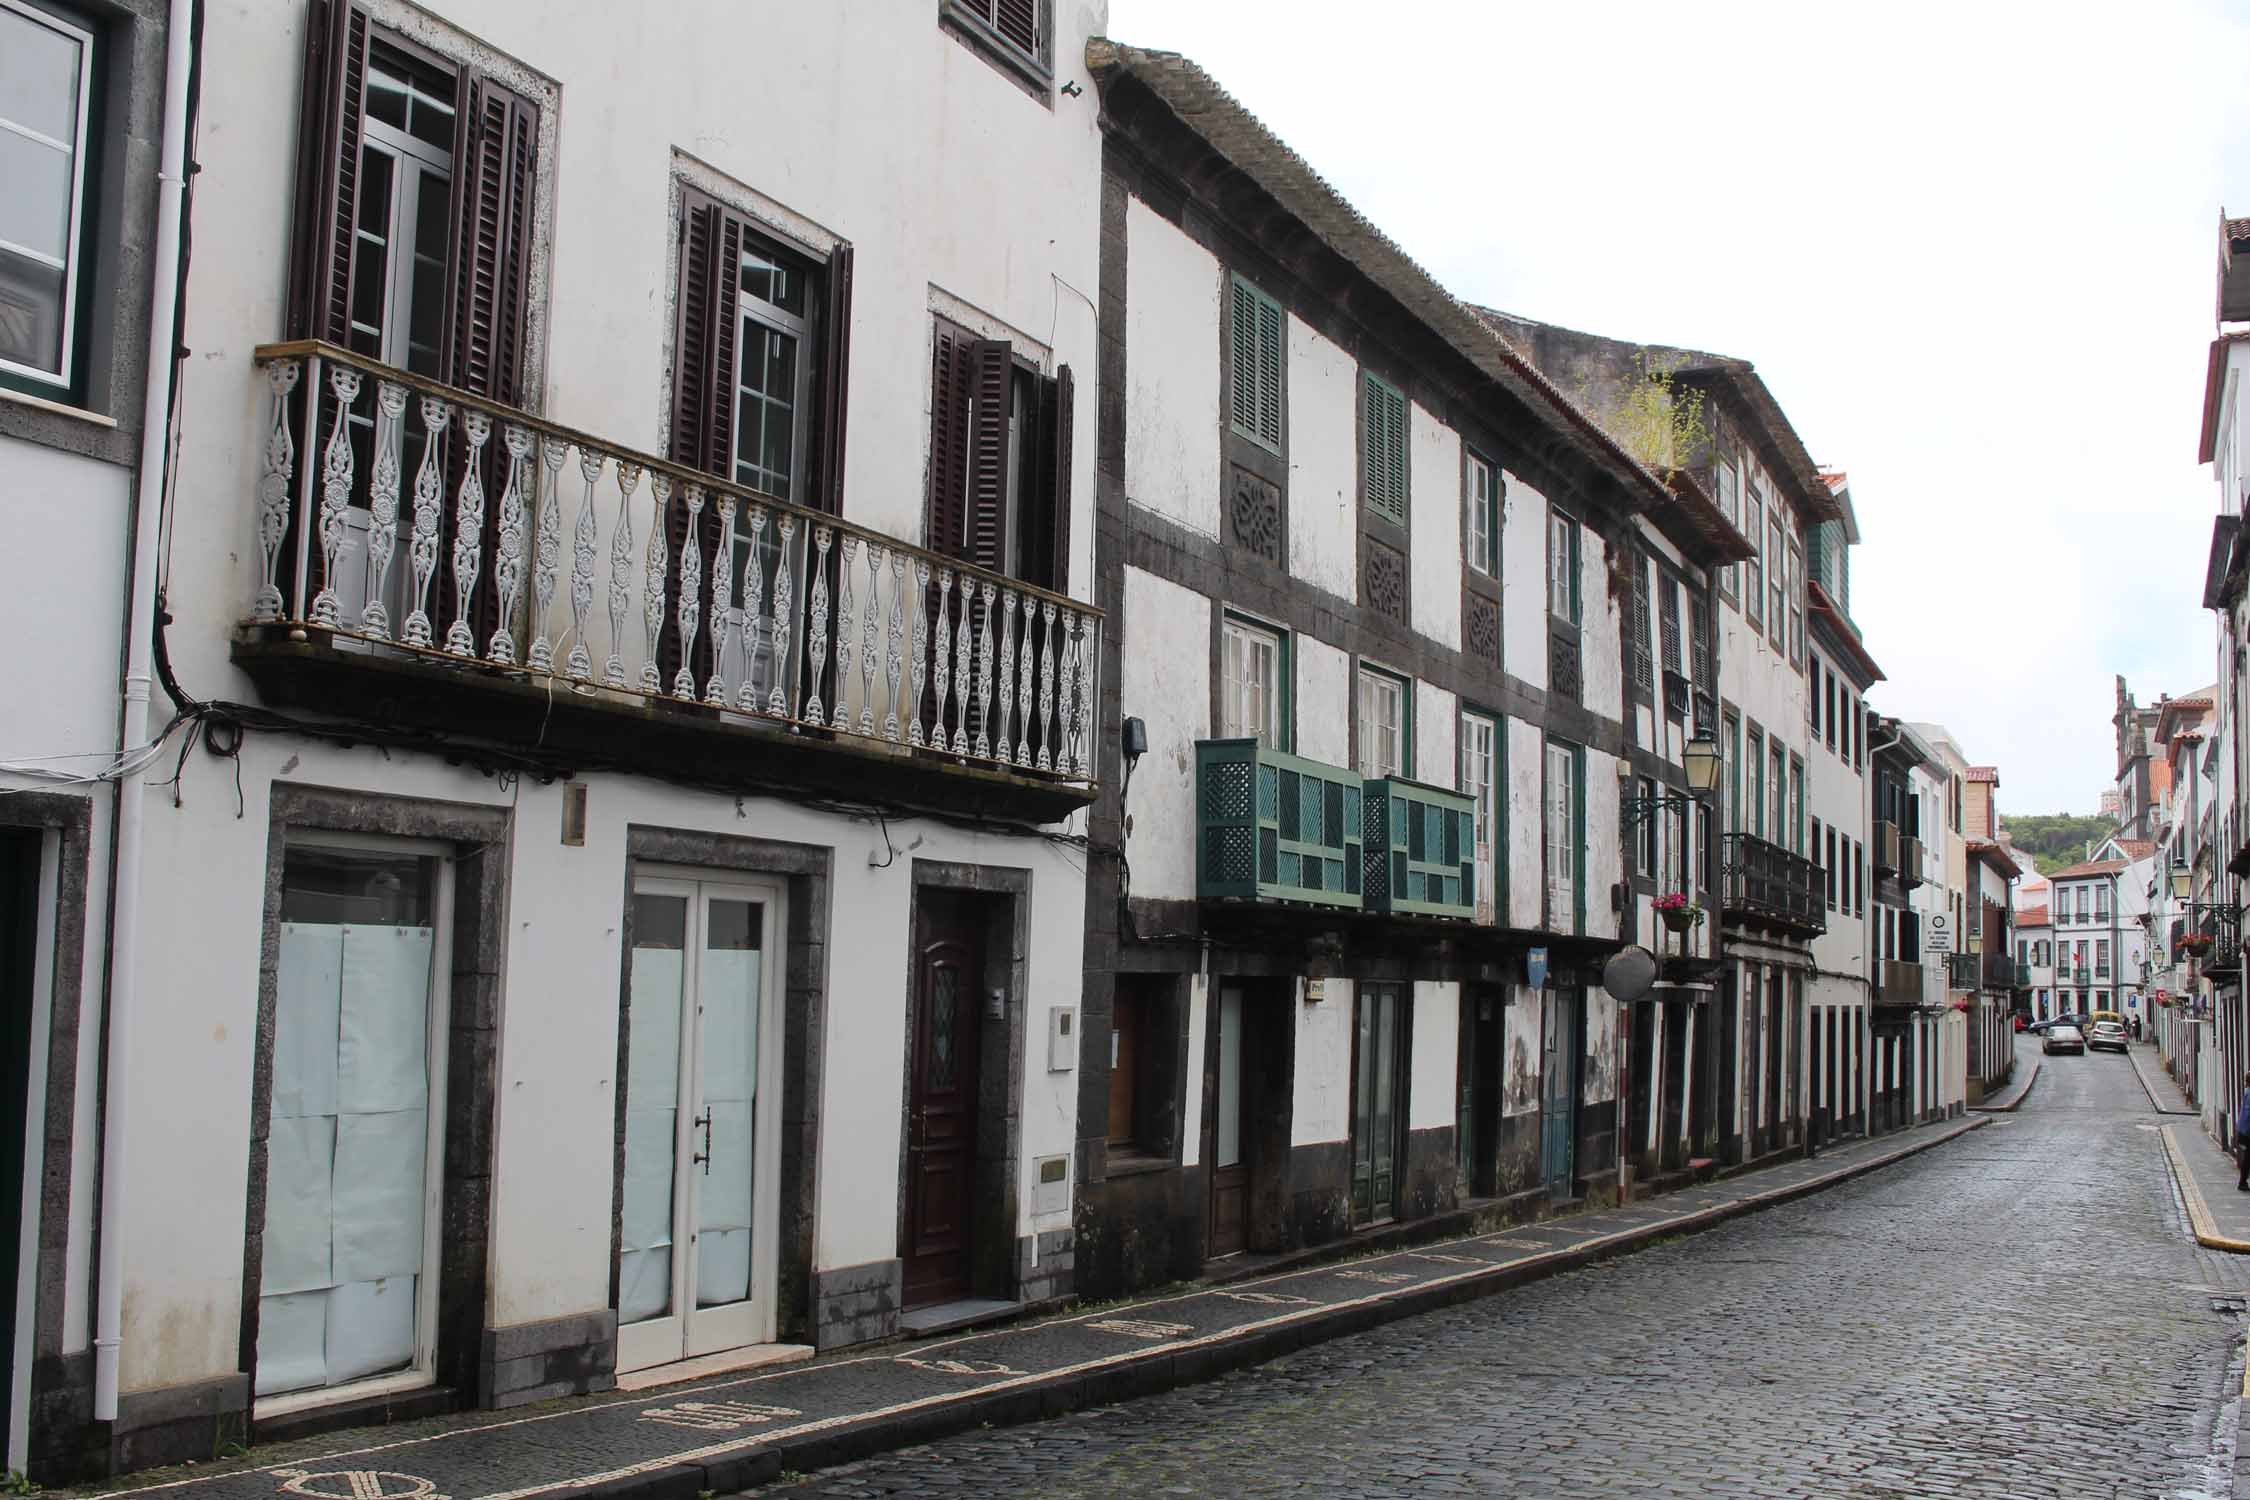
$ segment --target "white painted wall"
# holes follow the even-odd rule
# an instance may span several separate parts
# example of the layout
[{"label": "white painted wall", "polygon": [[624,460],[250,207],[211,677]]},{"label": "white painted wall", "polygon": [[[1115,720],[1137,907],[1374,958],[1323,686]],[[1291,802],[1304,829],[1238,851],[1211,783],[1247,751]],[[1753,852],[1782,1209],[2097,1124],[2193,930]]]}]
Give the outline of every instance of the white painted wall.
[{"label": "white painted wall", "polygon": [[1295,638],[1297,709],[1297,753],[1307,758],[1338,767],[1350,765],[1349,743],[1351,716],[1354,710],[1350,658],[1346,652],[1306,634]]},{"label": "white painted wall", "polygon": [[1129,841],[1134,895],[1185,899],[1196,895],[1196,741],[1210,737],[1212,603],[1204,596],[1136,568],[1126,568],[1123,605],[1126,636],[1132,647],[1122,653],[1120,689],[1123,715],[1141,717],[1148,728],[1149,748],[1134,771],[1128,808],[1133,820]]},{"label": "white painted wall", "polygon": [[1460,648],[1462,607],[1462,524],[1463,520],[1462,445],[1457,434],[1419,404],[1410,403],[1410,439],[1411,618],[1414,630],[1452,649]]},{"label": "white painted wall", "polygon": [[[1580,655],[1583,705],[1590,711],[1612,721],[1623,722],[1623,694],[1622,629],[1619,611],[1609,592],[1609,548],[1594,527],[1582,524],[1580,554],[1582,615]],[[1617,826],[1612,822],[1600,825],[1604,830]]]},{"label": "white painted wall", "polygon": [[1132,197],[1127,205],[1127,292],[1128,402],[1133,417],[1126,427],[1125,480],[1129,500],[1207,537],[1220,535],[1223,294],[1225,276],[1217,260],[1175,226]]},{"label": "white painted wall", "polygon": [[1619,827],[1618,757],[1590,748],[1584,755],[1586,847],[1584,851],[1584,931],[1591,936],[1617,937],[1620,914],[1612,908],[1611,887],[1624,878],[1622,852],[1619,841],[1610,833]]},{"label": "white painted wall", "polygon": [[1324,982],[1324,998],[1318,1003],[1297,1005],[1297,1029],[1290,1143],[1294,1146],[1343,1140],[1349,1136],[1350,1072],[1355,987],[1348,981],[1331,978]]},{"label": "white painted wall", "polygon": [[[0,638],[15,642],[5,679],[14,713],[0,718],[0,761],[32,763],[58,774],[93,775],[113,762],[118,752],[122,650],[122,611],[127,586],[132,470],[0,436],[0,528],[14,543],[0,550]],[[79,956],[79,1020],[62,1347],[71,1352],[88,1347],[94,1185],[98,1179],[99,1085],[113,796],[106,788],[64,787],[47,778],[0,771],[0,797],[15,789],[76,792],[91,803],[85,934]],[[36,1178],[43,1167],[36,1129],[28,1139],[27,1172]],[[151,730],[161,727],[164,714],[152,714]]]},{"label": "white painted wall", "polygon": [[1507,806],[1508,872],[1508,926],[1520,929],[1537,929],[1543,924],[1545,860],[1542,789],[1543,785],[1545,742],[1538,725],[1511,718],[1505,722],[1508,748]]},{"label": "white painted wall", "polygon": [[1415,683],[1415,713],[1414,778],[1430,784],[1451,788],[1459,785],[1457,750],[1459,727],[1459,701],[1453,693],[1422,680]]},{"label": "white painted wall", "polygon": [[1356,604],[1358,530],[1357,363],[1348,352],[1291,314],[1288,320],[1287,416],[1289,431],[1289,570],[1295,578]]},{"label": "white painted wall", "polygon": [[1548,683],[1546,573],[1546,530],[1550,510],[1545,496],[1514,473],[1504,471],[1503,558],[1508,587],[1503,590],[1503,662],[1506,671],[1532,687],[1544,689]]},{"label": "white painted wall", "polygon": [[[151,998],[125,1089],[135,1147],[130,1165],[124,1386],[137,1391],[236,1369],[260,919],[270,790],[286,781],[503,807],[513,813],[492,1259],[490,1318],[500,1326],[607,1306],[611,1189],[583,1164],[612,1158],[625,830],[630,823],[770,837],[834,850],[817,1255],[823,1268],[890,1258],[898,1251],[894,1196],[866,1186],[897,1181],[911,860],[932,858],[1024,869],[1032,876],[1027,1001],[1034,1020],[1078,995],[1083,931],[1083,859],[1037,839],[973,833],[906,818],[876,825],[778,799],[716,797],[627,776],[592,775],[586,847],[558,846],[558,789],[495,783],[430,759],[252,735],[240,757],[245,816],[237,818],[231,777],[191,762],[184,807],[150,799],[148,867],[203,875],[149,886],[144,976]],[[444,0],[447,21],[557,83],[551,264],[536,271],[545,414],[650,452],[663,444],[670,334],[673,162],[687,156],[857,248],[846,515],[908,540],[921,537],[932,301],[950,299],[1080,377],[1073,483],[1076,591],[1091,588],[1096,285],[1099,138],[1092,95],[1043,108],[921,12],[907,25],[889,0],[852,0],[795,10],[531,8],[501,0]],[[249,0],[207,19],[203,139],[221,142],[198,181],[197,222],[226,226],[233,254],[197,257],[187,297],[177,526],[172,557],[173,658],[191,692],[249,699],[227,644],[253,590],[252,501],[267,408],[250,350],[280,337],[304,10],[299,0]],[[1033,1157],[1073,1149],[1076,1078],[1032,1058],[1018,1081],[1026,1205]],[[1057,57],[1068,60],[1107,19],[1094,0],[1057,6]],[[90,681],[114,681],[116,643],[95,643],[87,631]],[[88,534],[87,577],[115,579],[122,569]],[[742,58],[790,57],[743,90]],[[1070,1223],[1025,1212],[1018,1233]]]},{"label": "white painted wall", "polygon": [[1413,1012],[1407,1122],[1409,1129],[1426,1129],[1455,1125],[1461,988],[1456,982],[1415,981],[1412,987]]}]

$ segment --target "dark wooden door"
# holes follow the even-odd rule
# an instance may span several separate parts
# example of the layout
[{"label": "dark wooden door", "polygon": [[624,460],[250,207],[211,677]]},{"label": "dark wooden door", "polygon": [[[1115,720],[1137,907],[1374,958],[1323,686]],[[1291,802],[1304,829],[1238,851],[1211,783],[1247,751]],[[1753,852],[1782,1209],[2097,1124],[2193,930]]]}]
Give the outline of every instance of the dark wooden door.
[{"label": "dark wooden door", "polygon": [[1491,1196],[1496,1190],[1496,1172],[1504,996],[1491,987],[1469,989],[1462,1000],[1457,1067],[1457,1165],[1462,1197]]},{"label": "dark wooden door", "polygon": [[1209,1255],[1214,1258],[1238,1253],[1246,1248],[1250,1177],[1250,1139],[1245,1102],[1244,991],[1240,985],[1222,985],[1214,1011],[1211,1069],[1213,1106],[1210,1154],[1211,1220]]},{"label": "dark wooden door", "polygon": [[1354,1077],[1351,1132],[1353,1224],[1385,1222],[1396,1216],[1399,1172],[1405,1133],[1403,1002],[1399,984],[1368,984],[1358,986],[1355,999]]},{"label": "dark wooden door", "polygon": [[927,893],[921,898],[915,971],[915,1028],[909,1092],[903,1300],[910,1307],[970,1294],[979,1092],[980,1012],[979,990],[984,967],[981,932],[973,904],[951,893]]}]

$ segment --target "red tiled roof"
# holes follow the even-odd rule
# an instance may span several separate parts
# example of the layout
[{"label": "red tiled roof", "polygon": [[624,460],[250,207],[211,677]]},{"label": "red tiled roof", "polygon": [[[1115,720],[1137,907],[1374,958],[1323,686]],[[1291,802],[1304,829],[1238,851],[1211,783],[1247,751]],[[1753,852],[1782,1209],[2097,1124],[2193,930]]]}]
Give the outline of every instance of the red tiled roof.
[{"label": "red tiled roof", "polygon": [[1840,490],[1846,487],[1848,483],[1846,471],[1834,470],[1821,470],[1820,475],[1821,479],[1828,485],[1831,490]]},{"label": "red tiled roof", "polygon": [[2049,906],[2044,904],[2025,908],[2017,913],[2016,923],[2019,928],[2051,925]]},{"label": "red tiled roof", "polygon": [[1985,766],[1969,767],[1965,779],[1972,783],[1980,783],[1999,784],[2000,779],[1997,767]]},{"label": "red tiled roof", "polygon": [[2155,852],[2155,842],[2151,840],[2129,839],[2117,839],[2116,844],[2132,859],[2137,860],[2149,857]]},{"label": "red tiled roof", "polygon": [[2052,882],[2077,877],[2104,875],[2126,869],[2132,861],[2119,859],[2114,860],[2082,862],[2052,873],[2048,878]]}]

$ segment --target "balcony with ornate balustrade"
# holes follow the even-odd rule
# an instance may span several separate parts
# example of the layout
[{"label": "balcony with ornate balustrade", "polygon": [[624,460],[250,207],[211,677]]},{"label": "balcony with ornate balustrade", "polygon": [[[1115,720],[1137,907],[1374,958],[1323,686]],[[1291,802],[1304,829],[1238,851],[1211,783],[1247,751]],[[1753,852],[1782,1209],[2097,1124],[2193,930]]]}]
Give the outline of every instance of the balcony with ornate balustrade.
[{"label": "balcony with ornate balustrade", "polygon": [[1820,870],[1811,861],[1748,833],[1725,834],[1725,855],[1720,906],[1723,916],[1730,921],[1765,925],[1799,936],[1812,936],[1826,931],[1826,903]]},{"label": "balcony with ornate balustrade", "polygon": [[257,350],[271,399],[254,514],[259,580],[233,650],[268,702],[494,745],[562,773],[607,766],[736,791],[780,789],[857,805],[898,806],[998,819],[1052,822],[1093,800],[1101,611],[1069,598],[319,343],[302,341]]}]

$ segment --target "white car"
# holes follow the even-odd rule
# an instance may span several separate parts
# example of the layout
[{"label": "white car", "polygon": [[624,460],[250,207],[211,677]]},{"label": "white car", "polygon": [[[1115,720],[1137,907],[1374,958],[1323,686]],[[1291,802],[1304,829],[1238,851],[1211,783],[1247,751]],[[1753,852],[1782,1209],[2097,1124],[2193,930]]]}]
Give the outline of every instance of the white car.
[{"label": "white car", "polygon": [[2086,1046],[2089,1050],[2096,1049],[2114,1050],[2122,1054],[2128,1050],[2128,1038],[2125,1026],[2117,1021],[2104,1020],[2095,1022],[2086,1040]]},{"label": "white car", "polygon": [[2059,1024],[2050,1028],[2045,1034],[2043,1040],[2043,1053],[2048,1054],[2065,1053],[2082,1054],[2087,1050],[2085,1036],[2076,1025]]}]

